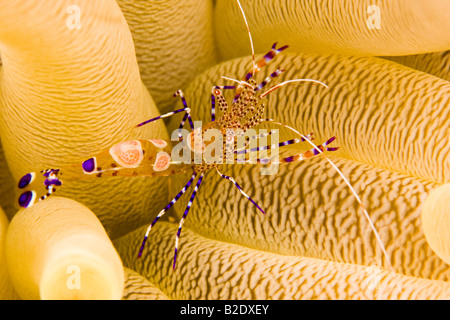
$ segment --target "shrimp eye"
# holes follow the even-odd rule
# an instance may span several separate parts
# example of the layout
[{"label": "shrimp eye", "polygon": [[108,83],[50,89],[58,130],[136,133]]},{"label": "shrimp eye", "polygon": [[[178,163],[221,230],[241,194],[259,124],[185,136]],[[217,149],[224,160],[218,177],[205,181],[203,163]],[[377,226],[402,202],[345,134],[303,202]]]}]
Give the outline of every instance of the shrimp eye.
[{"label": "shrimp eye", "polygon": [[222,94],[222,93],[219,89],[215,89],[214,92],[215,95],[217,96]]}]

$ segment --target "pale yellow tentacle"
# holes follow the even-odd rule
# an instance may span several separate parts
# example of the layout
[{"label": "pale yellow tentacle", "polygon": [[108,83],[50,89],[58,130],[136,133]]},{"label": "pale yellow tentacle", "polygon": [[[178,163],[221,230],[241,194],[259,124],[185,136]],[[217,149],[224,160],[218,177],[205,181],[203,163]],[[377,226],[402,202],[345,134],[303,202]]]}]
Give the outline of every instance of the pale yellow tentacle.
[{"label": "pale yellow tentacle", "polygon": [[7,269],[5,253],[5,247],[6,235],[9,224],[8,218],[0,207],[0,300],[14,300],[18,298],[18,294],[16,292],[14,288],[9,274]]},{"label": "pale yellow tentacle", "polygon": [[[120,9],[115,0],[94,1],[86,0],[76,1],[79,8],[79,28],[73,27],[74,11],[68,10],[74,3],[69,0],[54,0],[35,2],[13,0],[0,2],[0,49],[3,63],[0,84],[0,115],[3,119],[0,132],[7,161],[13,176],[17,180],[26,173],[51,168],[57,168],[90,158],[93,154],[109,148],[116,143],[133,139],[169,139],[162,121],[140,128],[134,128],[139,123],[160,114],[140,78],[132,36]],[[110,180],[101,179],[93,181],[66,181],[67,185],[60,195],[76,199],[90,207],[99,217],[112,237],[126,232],[144,223],[151,212],[165,205],[166,179],[157,180],[126,178]],[[128,216],[133,211],[133,217]]]},{"label": "pale yellow tentacle", "polygon": [[124,273],[121,260],[97,217],[87,208],[73,200],[60,197],[54,197],[19,212],[13,219],[8,230],[6,242],[6,255],[8,270],[11,276],[15,288],[23,299],[118,299],[122,297],[124,281]]},{"label": "pale yellow tentacle", "polygon": [[[448,17],[450,10],[450,2],[438,0],[399,0],[395,1],[385,0],[376,1],[368,0],[331,0],[315,1],[293,0],[283,1],[261,0],[248,1],[242,0],[241,2],[251,29],[256,53],[263,53],[275,42],[289,44],[291,50],[301,52],[313,52],[325,54],[378,55],[406,55],[448,50],[450,46],[450,21]],[[250,54],[246,29],[236,1],[218,0],[214,12],[215,29],[221,57],[224,60]]]}]

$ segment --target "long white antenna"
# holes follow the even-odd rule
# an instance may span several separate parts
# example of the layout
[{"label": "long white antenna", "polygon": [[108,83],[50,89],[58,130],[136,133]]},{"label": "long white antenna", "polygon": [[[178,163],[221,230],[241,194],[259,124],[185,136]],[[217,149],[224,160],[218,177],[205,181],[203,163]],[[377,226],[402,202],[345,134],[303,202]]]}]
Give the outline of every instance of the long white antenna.
[{"label": "long white antenna", "polygon": [[248,83],[245,81],[241,80],[241,81],[231,78],[223,76],[221,77],[224,79],[238,83],[240,85],[246,86],[252,89],[253,89],[253,86],[252,86]]},{"label": "long white antenna", "polygon": [[[349,188],[359,204],[364,213],[365,216],[369,224],[384,255],[387,263],[392,272],[396,272],[393,268],[389,257],[379,235],[372,221],[359,196],[343,173],[339,169],[334,163],[334,162],[329,159],[309,138],[305,136],[295,129],[291,127],[283,125],[299,135],[311,145],[329,162],[342,178],[345,182]],[[270,120],[272,119],[267,119]]]},{"label": "long white antenna", "polygon": [[[365,216],[369,224],[372,229],[377,240],[386,259],[386,261],[390,269],[394,272],[391,262],[389,257],[378,233],[367,211],[363,205],[361,200],[356,192],[348,180],[344,175],[330,159],[309,139],[305,136],[293,128],[288,127],[299,135],[310,144],[329,162],[342,178],[345,182],[355,197],[364,213]],[[249,26],[243,9],[241,4],[239,0],[236,0],[238,4],[244,19],[247,29],[251,46],[252,56],[252,61],[253,67],[252,72],[252,76],[254,76],[256,68],[254,49],[252,38]],[[309,79],[295,79],[283,82],[269,89],[261,95],[261,98],[265,96],[271,92],[287,84],[295,82],[307,81],[312,82],[318,83],[328,88],[328,86],[320,81]],[[239,81],[232,79],[226,79],[228,80]],[[242,84],[241,82],[238,83]]]},{"label": "long white antenna", "polygon": [[256,75],[255,74],[256,67],[255,58],[254,47],[250,30],[245,14],[241,4],[239,0],[236,0],[239,6],[241,12],[243,16],[244,22],[245,22],[249,37],[251,47],[252,55],[252,65],[253,63],[252,76]]},{"label": "long white antenna", "polygon": [[261,95],[260,97],[262,98],[264,97],[271,92],[285,85],[290,83],[301,82],[312,82],[317,83],[327,88],[329,87],[324,83],[320,81],[311,79],[294,79],[292,80],[288,80],[281,83],[272,87],[262,94]]}]

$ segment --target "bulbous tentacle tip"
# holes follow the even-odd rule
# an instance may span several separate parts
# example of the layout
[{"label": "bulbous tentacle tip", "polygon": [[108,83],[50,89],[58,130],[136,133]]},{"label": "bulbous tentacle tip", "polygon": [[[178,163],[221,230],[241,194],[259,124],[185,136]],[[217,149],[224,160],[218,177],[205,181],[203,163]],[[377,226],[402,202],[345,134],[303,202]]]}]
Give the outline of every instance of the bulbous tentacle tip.
[{"label": "bulbous tentacle tip", "polygon": [[120,299],[122,295],[124,282],[123,264],[98,217],[88,208],[77,201],[66,198],[54,196],[49,200],[17,213],[10,223],[5,243],[5,261],[15,289],[22,299],[65,300]]},{"label": "bulbous tentacle tip", "polygon": [[449,231],[450,225],[450,217],[449,213],[450,203],[450,183],[447,183],[431,191],[424,203],[421,216],[422,221],[422,225],[426,240],[434,252],[445,262],[450,265],[450,235]]}]

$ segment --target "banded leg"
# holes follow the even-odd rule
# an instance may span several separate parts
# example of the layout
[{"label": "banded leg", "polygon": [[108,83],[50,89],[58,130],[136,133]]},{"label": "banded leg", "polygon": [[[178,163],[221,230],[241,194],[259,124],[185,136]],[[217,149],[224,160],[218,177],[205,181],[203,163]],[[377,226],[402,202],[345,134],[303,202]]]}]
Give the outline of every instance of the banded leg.
[{"label": "banded leg", "polygon": [[148,237],[149,233],[152,228],[156,223],[165,213],[168,210],[177,202],[190,186],[195,178],[197,174],[197,173],[194,172],[190,179],[187,183],[181,190],[171,201],[163,210],[161,210],[157,216],[148,228],[145,235],[141,246],[139,251],[138,258],[140,258],[142,254],[144,247]]},{"label": "banded leg", "polygon": [[[253,66],[252,65],[252,69],[245,77],[244,82],[248,81],[249,80],[266,65],[279,53],[287,48],[288,48],[288,46],[284,46],[278,49],[276,47],[277,43],[274,43],[271,50],[265,55]],[[240,84],[237,88],[234,99],[233,98],[233,103],[236,102],[239,97],[241,93],[243,88],[242,84]]]},{"label": "banded leg", "polygon": [[[235,152],[241,150],[242,150],[248,146],[250,140],[253,140],[269,136],[276,132],[275,130],[271,130],[271,131],[253,136],[249,137],[247,137],[246,141],[243,147],[239,149],[235,149]],[[314,140],[313,133],[311,133],[307,135],[305,136],[310,140]],[[301,138],[301,140],[302,142],[307,141],[303,138]],[[235,145],[236,147],[236,144]]]},{"label": "banded leg", "polygon": [[[326,146],[332,143],[335,139],[335,137],[332,137],[322,144],[315,147],[305,152],[292,156],[284,158],[279,159],[274,163],[287,163],[307,159],[319,154],[325,151],[335,151],[339,149],[339,147],[330,147],[326,148]],[[235,154],[243,154],[251,152],[256,152],[262,150],[267,150],[272,149],[277,147],[281,147],[298,143],[305,141],[307,140],[302,138],[303,139],[296,138],[275,144],[249,149],[241,150],[237,150]],[[266,164],[273,163],[273,161],[269,159],[254,159],[257,163],[261,163]],[[251,161],[249,159],[244,161],[240,161],[240,163],[246,163]]]},{"label": "banded leg", "polygon": [[235,149],[234,153],[237,153],[237,151],[243,150],[249,146],[250,140],[253,140],[261,138],[266,137],[273,134],[275,131],[273,130],[266,133],[264,133],[249,137],[246,137],[246,140],[244,146],[241,148],[237,149],[237,141],[235,141]]},{"label": "banded leg", "polygon": [[184,125],[185,121],[188,119],[192,130],[194,129],[194,125],[191,117],[190,116],[190,108],[188,108],[187,104],[182,91],[180,90],[179,90],[174,93],[175,98],[178,94],[183,102],[184,108],[173,111],[145,121],[137,125],[137,127],[139,127],[154,121],[164,118],[169,117],[177,113],[179,113],[185,111],[186,113],[182,120],[180,124],[178,135],[179,135],[179,139],[181,142],[182,138],[181,133],[181,129]]},{"label": "banded leg", "polygon": [[[239,151],[241,155],[243,153],[246,153],[241,150],[245,150],[249,145],[251,140],[253,140],[257,139],[271,135],[276,131],[273,130],[271,131],[250,137],[246,137],[246,140],[244,146],[238,149],[237,146],[237,141],[235,141],[234,154],[238,154]],[[314,140],[313,133],[309,134],[305,136],[310,140]],[[237,159],[238,164],[239,163],[246,163],[246,160],[242,161],[241,159]],[[264,163],[265,160],[263,160],[257,159],[256,161],[260,163]],[[303,138],[301,138],[301,142],[307,141]],[[269,163],[269,161],[267,158],[267,162]]]},{"label": "banded leg", "polygon": [[243,195],[254,205],[258,208],[257,209],[261,211],[264,215],[266,214],[262,208],[250,197],[243,191],[241,187],[232,177],[228,176],[225,175],[220,172],[216,166],[216,170],[222,178],[232,181],[241,193]]},{"label": "banded leg", "polygon": [[188,109],[189,109],[189,112],[186,112],[180,123],[179,127],[178,132],[179,141],[182,141],[181,129],[183,128],[186,121],[187,119],[189,122],[189,124],[191,128],[191,130],[194,130],[194,125],[192,119],[190,115],[190,110],[187,105],[187,103],[183,93],[182,90],[177,90],[173,95],[174,97],[179,96],[182,101],[184,107]]},{"label": "banded leg", "polygon": [[259,84],[255,90],[255,91],[259,91],[260,90],[274,78],[281,74],[281,73],[286,71],[278,68],[277,70],[273,72],[270,76],[265,79]]},{"label": "banded leg", "polygon": [[[307,159],[320,154],[321,152],[328,151],[335,151],[339,149],[339,147],[330,147],[326,148],[326,146],[332,143],[335,139],[335,137],[332,137],[324,143],[315,147],[314,147],[307,151],[296,155],[280,159],[278,162],[281,163],[287,163],[295,161]],[[305,141],[305,139],[302,140]]]},{"label": "banded leg", "polygon": [[138,127],[139,127],[154,121],[164,118],[169,117],[177,113],[179,113],[185,111],[186,113],[190,113],[190,109],[187,107],[180,109],[167,113],[151,119],[145,121],[135,126]]},{"label": "banded leg", "polygon": [[247,81],[258,72],[265,66],[279,53],[289,47],[287,45],[277,49],[276,47],[277,43],[274,43],[271,50],[259,60],[256,64],[256,69],[254,73],[251,70],[245,77],[245,81]]},{"label": "banded leg", "polygon": [[264,133],[249,137],[246,137],[246,142],[245,140],[244,146],[238,149],[237,142],[237,140],[235,140],[234,147],[234,154],[235,154],[239,151],[246,149],[249,145],[250,144],[250,140],[255,140],[261,138],[266,137],[275,133],[275,130],[273,130],[266,133]]},{"label": "banded leg", "polygon": [[261,146],[249,149],[239,150],[236,151],[236,154],[245,154],[251,152],[256,152],[264,150],[269,150],[274,148],[279,147],[285,146],[298,143],[301,142],[301,139],[296,138],[294,139],[293,139],[278,143],[279,144],[274,144],[266,146]]},{"label": "banded leg", "polygon": [[197,192],[202,182],[203,177],[205,173],[202,173],[199,178],[195,187],[194,188],[193,192],[187,206],[183,215],[180,221],[179,226],[176,237],[175,246],[174,258],[173,265],[173,269],[175,269],[178,250],[178,246],[179,240],[181,233],[182,226],[184,222],[195,198]]},{"label": "banded leg", "polygon": [[[216,103],[215,96],[222,96],[219,99],[219,108],[221,112],[226,112],[226,110],[228,106],[220,91],[222,89],[234,89],[237,87],[235,86],[214,86],[212,90],[211,99],[211,109],[212,107],[211,114],[211,121],[215,121],[216,116],[215,112],[216,113],[215,109]],[[223,103],[221,98],[225,101],[226,107],[222,106],[221,103]],[[217,93],[216,90],[220,90]]]}]

